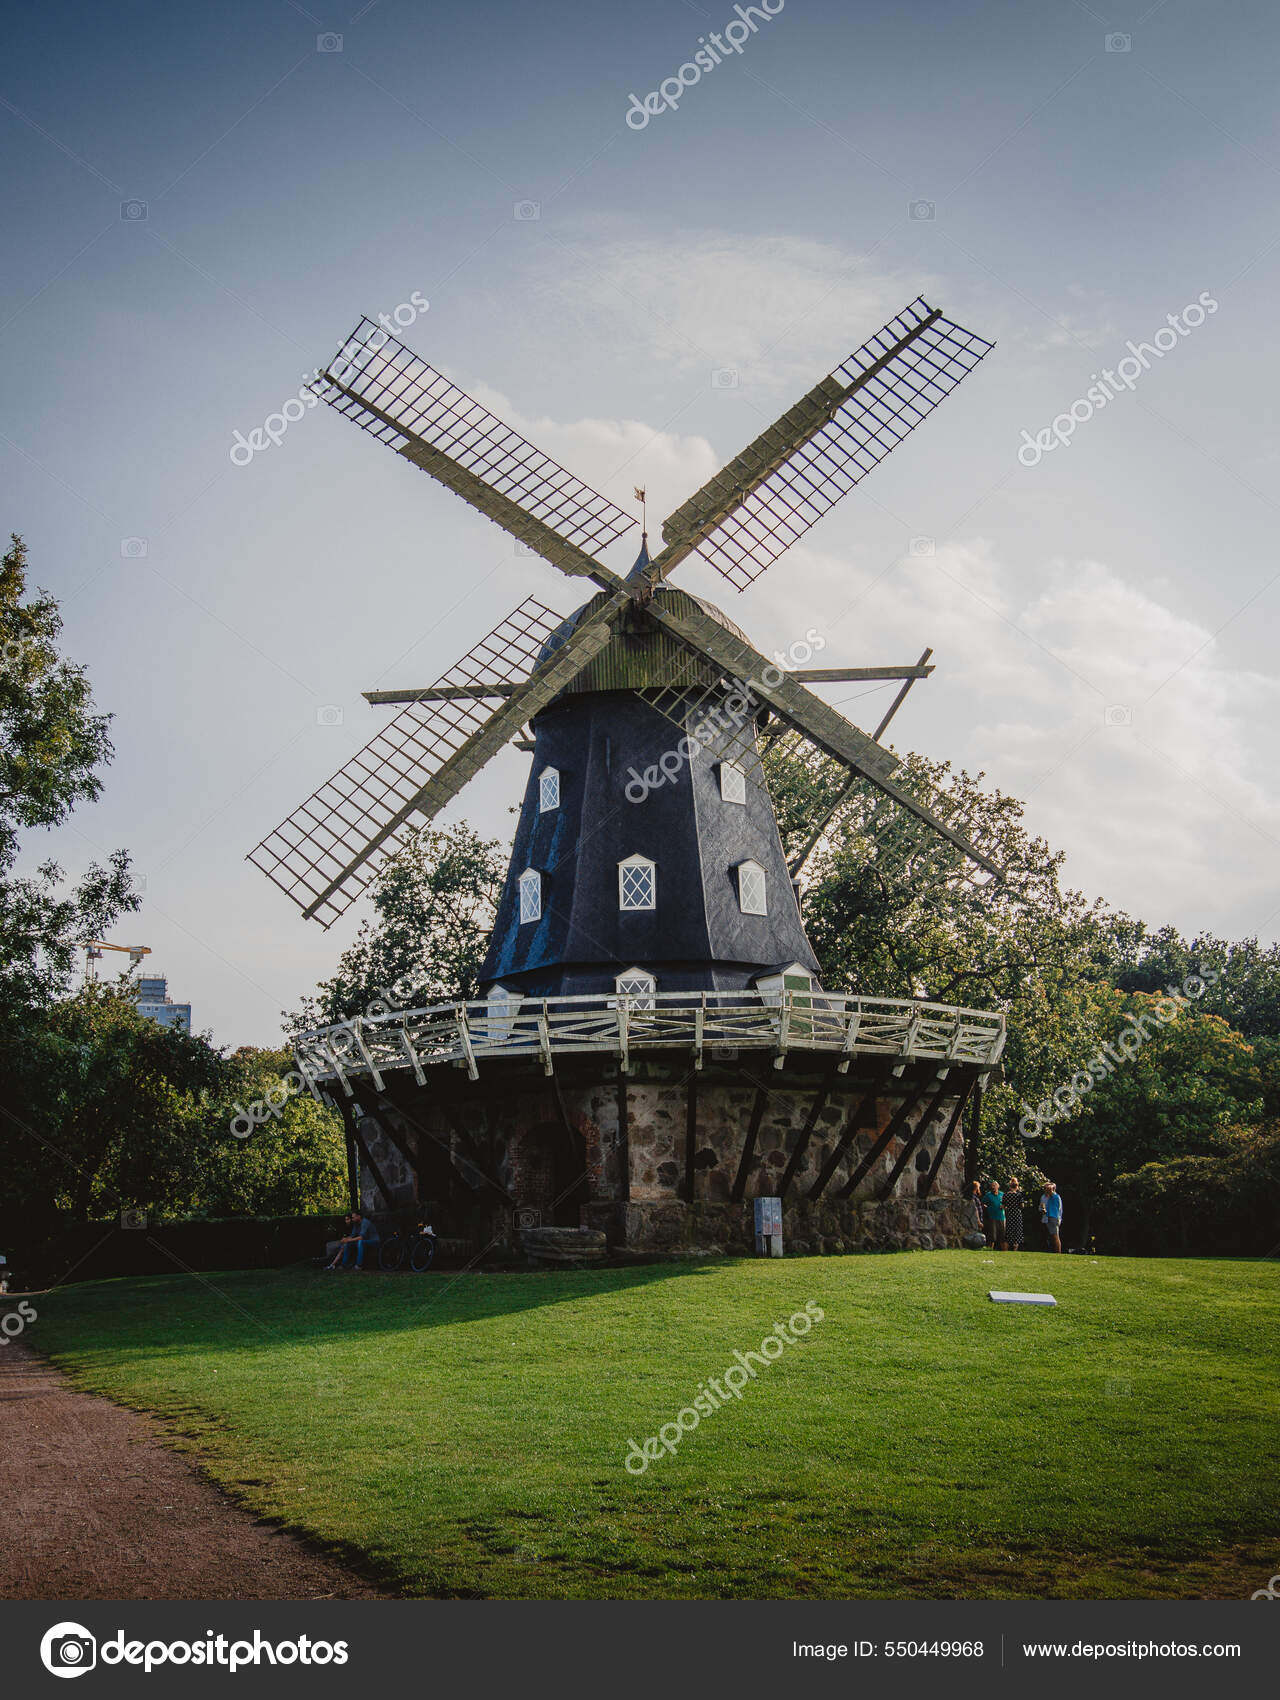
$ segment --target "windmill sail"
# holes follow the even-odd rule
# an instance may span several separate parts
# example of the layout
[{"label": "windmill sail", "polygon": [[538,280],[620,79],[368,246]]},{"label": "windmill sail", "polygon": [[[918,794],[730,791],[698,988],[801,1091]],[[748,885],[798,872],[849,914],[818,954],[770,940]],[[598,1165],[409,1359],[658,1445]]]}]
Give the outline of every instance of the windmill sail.
[{"label": "windmill sail", "polygon": [[957,325],[918,297],[669,517],[662,529],[668,545],[689,544],[740,590],[745,589],[885,457],[970,373],[994,345]]},{"label": "windmill sail", "polygon": [[[570,572],[583,571],[575,553],[594,557],[635,525],[635,519],[548,457],[379,326],[364,318],[323,373],[318,392],[331,406],[454,489],[486,515]],[[552,553],[558,543],[572,548]]]},{"label": "windmill sail", "polygon": [[[248,859],[326,928],[348,908],[387,859],[414,833],[409,817],[422,811],[424,789],[495,717],[507,716],[514,734],[522,720],[522,694],[517,688],[495,712],[495,699],[456,697],[410,704],[251,852]],[[437,681],[438,688],[462,688],[524,680],[564,616],[528,598]],[[478,759],[453,786],[454,793],[481,763]],[[436,810],[448,800],[447,787],[442,787]]]}]

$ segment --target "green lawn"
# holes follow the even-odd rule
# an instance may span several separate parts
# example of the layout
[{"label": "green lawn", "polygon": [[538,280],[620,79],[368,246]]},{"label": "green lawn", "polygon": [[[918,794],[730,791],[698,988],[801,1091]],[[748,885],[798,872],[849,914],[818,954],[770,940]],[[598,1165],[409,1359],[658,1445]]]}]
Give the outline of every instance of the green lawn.
[{"label": "green lawn", "polygon": [[[315,1536],[405,1594],[448,1596],[885,1596],[1248,1597],[1280,1564],[1277,1266],[1260,1262],[1105,1259],[944,1253],[659,1265],[622,1271],[405,1276],[254,1273],[94,1282],[44,1297],[28,1336],[85,1387],[160,1414],[212,1475],[257,1511]],[[826,1317],[643,1476],[623,1470],[628,1441],[652,1435],[728,1364],[812,1299]],[[1056,1310],[994,1306],[985,1295],[991,1285],[1055,1292]]]}]

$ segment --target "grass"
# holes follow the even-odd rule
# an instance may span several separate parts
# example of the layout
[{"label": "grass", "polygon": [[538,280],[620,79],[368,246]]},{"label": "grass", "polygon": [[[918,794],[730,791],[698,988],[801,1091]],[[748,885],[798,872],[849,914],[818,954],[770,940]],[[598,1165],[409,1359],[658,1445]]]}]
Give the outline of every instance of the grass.
[{"label": "grass", "polygon": [[[65,1288],[45,1299],[29,1336],[84,1387],[160,1415],[211,1476],[259,1513],[308,1534],[405,1595],[458,1597],[1246,1597],[1280,1566],[1275,1264],[1256,1262],[937,1254],[715,1262],[584,1272],[399,1276],[259,1272],[101,1282]],[[811,1299],[826,1318],[641,1477],[622,1469],[629,1439],[655,1434],[699,1389]],[[991,1305],[988,1286],[1054,1291],[1056,1310]]]}]

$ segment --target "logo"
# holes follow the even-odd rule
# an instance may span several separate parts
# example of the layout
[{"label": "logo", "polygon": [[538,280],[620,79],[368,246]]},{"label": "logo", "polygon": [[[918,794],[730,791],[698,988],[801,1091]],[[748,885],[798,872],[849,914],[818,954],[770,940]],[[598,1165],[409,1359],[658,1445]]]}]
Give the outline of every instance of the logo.
[{"label": "logo", "polygon": [[1280,1574],[1271,1577],[1266,1588],[1254,1591],[1251,1596],[1252,1601],[1266,1600],[1275,1602],[1280,1599]]},{"label": "logo", "polygon": [[60,1622],[48,1630],[41,1639],[40,1653],[43,1664],[50,1673],[63,1678],[76,1677],[95,1667],[97,1662],[97,1643],[91,1633],[80,1624],[72,1622]]},{"label": "logo", "polygon": [[348,1643],[321,1641],[302,1634],[294,1640],[272,1642],[255,1629],[252,1639],[231,1640],[228,1636],[208,1631],[204,1639],[193,1641],[128,1640],[122,1629],[101,1643],[82,1625],[72,1622],[60,1622],[48,1630],[41,1639],[40,1654],[45,1668],[56,1677],[75,1677],[102,1664],[107,1667],[125,1665],[140,1667],[147,1676],[162,1664],[220,1667],[235,1675],[241,1668],[297,1664],[305,1666],[345,1665],[348,1661]]}]

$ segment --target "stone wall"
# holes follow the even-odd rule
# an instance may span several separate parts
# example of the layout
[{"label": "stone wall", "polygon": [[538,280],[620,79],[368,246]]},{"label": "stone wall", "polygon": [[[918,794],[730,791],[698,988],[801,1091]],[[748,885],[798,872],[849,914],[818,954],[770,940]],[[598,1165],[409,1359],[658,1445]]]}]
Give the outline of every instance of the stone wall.
[{"label": "stone wall", "polygon": [[[477,1083],[448,1079],[395,1089],[401,1140],[430,1156],[437,1168],[425,1191],[438,1199],[442,1184],[450,1190],[454,1232],[487,1238],[507,1235],[513,1211],[494,1190],[443,1180],[442,1146],[465,1158],[469,1147],[519,1207],[541,1209],[543,1222],[601,1228],[615,1247],[662,1253],[754,1252],[752,1199],[778,1195],[786,1166],[810,1119],[813,1126],[784,1198],[784,1244],[792,1254],[922,1248],[960,1244],[963,1149],[959,1132],[953,1135],[928,1199],[920,1197],[967,1072],[956,1067],[943,1083],[932,1065],[910,1065],[901,1077],[856,1067],[846,1076],[831,1073],[826,1059],[808,1068],[794,1055],[776,1072],[768,1055],[747,1058],[747,1079],[738,1067],[715,1062],[693,1075],[686,1059],[636,1060],[626,1077],[604,1059],[576,1059],[551,1081],[533,1068],[483,1068]],[[413,1173],[392,1141],[368,1118],[360,1129],[399,1202],[413,1198]],[[847,1201],[838,1195],[905,1100],[921,1086],[924,1094]],[[761,1085],[766,1093],[741,1200],[731,1198]],[[688,1104],[691,1079],[695,1106],[693,1198],[685,1195]],[[894,1164],[927,1112],[928,1124],[886,1199],[880,1199]],[[816,1200],[807,1197],[858,1112],[863,1115]],[[362,1193],[368,1205],[381,1209],[368,1174],[362,1174]],[[454,1102],[451,1116],[441,1109],[442,1089]]]}]

